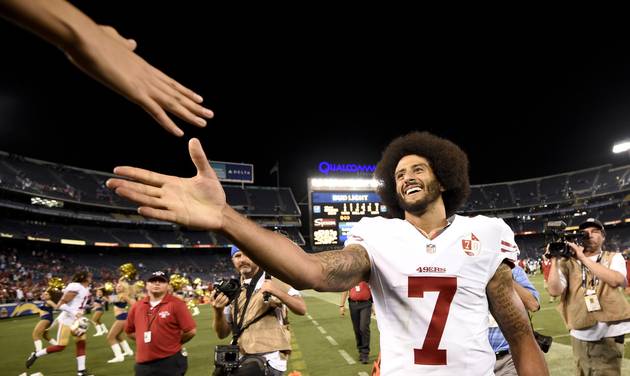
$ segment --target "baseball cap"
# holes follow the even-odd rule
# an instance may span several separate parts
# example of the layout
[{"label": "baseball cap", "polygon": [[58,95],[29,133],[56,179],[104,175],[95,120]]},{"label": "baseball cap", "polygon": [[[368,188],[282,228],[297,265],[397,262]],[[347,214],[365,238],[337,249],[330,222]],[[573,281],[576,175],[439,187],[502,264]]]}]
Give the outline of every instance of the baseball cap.
[{"label": "baseball cap", "polygon": [[168,282],[167,274],[163,271],[154,271],[147,280],[147,281],[151,282],[150,281],[160,280],[164,282]]},{"label": "baseball cap", "polygon": [[234,257],[234,256],[237,252],[241,252],[241,250],[237,247],[233,245],[231,248],[230,252],[230,256],[233,257]]},{"label": "baseball cap", "polygon": [[589,218],[579,225],[579,229],[581,230],[586,228],[591,227],[599,228],[600,230],[604,230],[604,227],[602,223],[598,220],[594,218]]}]

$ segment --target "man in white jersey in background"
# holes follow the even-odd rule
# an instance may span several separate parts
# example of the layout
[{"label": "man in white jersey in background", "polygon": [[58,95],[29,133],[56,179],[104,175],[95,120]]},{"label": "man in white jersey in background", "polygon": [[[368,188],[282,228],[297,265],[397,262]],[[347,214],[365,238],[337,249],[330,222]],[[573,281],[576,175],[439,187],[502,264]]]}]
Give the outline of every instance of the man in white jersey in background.
[{"label": "man in white jersey in background", "polygon": [[92,275],[88,272],[83,271],[77,273],[73,276],[72,281],[63,291],[64,294],[58,303],[58,308],[61,312],[58,318],[59,324],[57,339],[58,344],[53,346],[49,346],[44,349],[31,353],[26,362],[26,367],[29,369],[38,358],[53,353],[63,351],[68,344],[70,336],[74,337],[76,346],[77,372],[78,376],[87,376],[86,363],[86,328],[73,330],[72,325],[83,316],[84,310],[90,296],[90,291],[89,286],[92,280]]},{"label": "man in white jersey in background", "polygon": [[355,225],[343,250],[308,254],[284,237],[264,229],[238,213],[227,204],[225,194],[198,141],[193,138],[189,144],[191,158],[199,173],[193,178],[185,179],[131,167],[118,167],[113,172],[137,182],[114,178],[106,184],[118,194],[140,203],[139,213],[144,216],[176,222],[187,226],[220,232],[231,239],[264,269],[298,289],[314,288],[319,291],[345,291],[362,281],[369,281],[379,318],[382,375],[492,375],[495,357],[487,339],[488,312],[492,313],[509,343],[519,375],[548,375],[546,363],[536,342],[522,303],[513,289],[511,267],[518,252],[510,228],[501,220],[481,216],[470,218],[454,215],[457,208],[464,203],[469,192],[468,163],[465,153],[453,143],[425,132],[414,132],[393,141],[386,149],[375,173],[380,183],[378,193],[394,218],[365,218]]}]

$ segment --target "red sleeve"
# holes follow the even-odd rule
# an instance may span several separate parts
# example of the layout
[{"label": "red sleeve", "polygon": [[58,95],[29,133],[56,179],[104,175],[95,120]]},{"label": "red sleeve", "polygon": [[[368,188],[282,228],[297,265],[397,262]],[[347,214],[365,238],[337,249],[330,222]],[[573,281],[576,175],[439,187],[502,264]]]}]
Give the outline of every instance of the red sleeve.
[{"label": "red sleeve", "polygon": [[196,328],[196,323],[193,318],[192,315],[187,307],[186,303],[176,298],[177,304],[177,317],[180,327],[183,332],[187,332],[191,330]]},{"label": "red sleeve", "polygon": [[125,330],[126,333],[134,333],[135,331],[135,324],[134,320],[136,308],[139,305],[134,303],[128,313],[128,316],[126,321]]}]

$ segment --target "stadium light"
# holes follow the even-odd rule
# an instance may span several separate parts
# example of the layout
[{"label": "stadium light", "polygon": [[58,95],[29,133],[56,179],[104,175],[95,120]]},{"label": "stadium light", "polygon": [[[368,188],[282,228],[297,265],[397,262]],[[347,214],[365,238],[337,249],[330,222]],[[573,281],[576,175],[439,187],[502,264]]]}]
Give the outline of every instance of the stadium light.
[{"label": "stadium light", "polygon": [[612,152],[616,154],[625,152],[630,150],[630,140],[624,140],[626,141],[622,141],[615,144],[614,145],[612,149]]},{"label": "stadium light", "polygon": [[375,188],[378,186],[378,182],[374,179],[355,179],[325,178],[312,178],[311,183],[314,188],[338,188],[342,187],[347,188]]}]

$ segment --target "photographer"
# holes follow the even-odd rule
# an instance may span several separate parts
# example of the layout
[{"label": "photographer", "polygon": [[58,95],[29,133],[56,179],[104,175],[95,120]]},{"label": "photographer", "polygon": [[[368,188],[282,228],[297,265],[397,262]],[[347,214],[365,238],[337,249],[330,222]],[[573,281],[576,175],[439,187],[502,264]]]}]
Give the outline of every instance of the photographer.
[{"label": "photographer", "polygon": [[306,305],[298,291],[275,279],[271,279],[251,260],[237,248],[233,247],[231,251],[232,261],[241,278],[241,287],[237,297],[232,300],[217,288],[217,292],[211,296],[210,302],[214,309],[213,327],[219,338],[224,338],[233,333],[233,345],[237,344],[240,351],[241,363],[237,370],[227,371],[217,364],[213,375],[283,375],[287,368],[287,361],[291,348],[290,343],[291,339],[286,319],[286,308],[299,315],[306,314]]},{"label": "photographer", "polygon": [[584,232],[584,247],[571,242],[565,242],[572,252],[572,257],[561,259],[557,256],[553,257],[548,282],[549,293],[553,296],[561,296],[559,310],[570,332],[577,371],[577,375],[605,374],[620,375],[624,348],[624,335],[630,332],[630,307],[619,287],[626,287],[626,269],[622,254],[601,250],[606,235],[602,222],[590,217],[578,227]]}]

